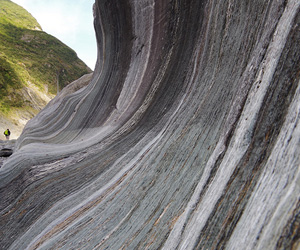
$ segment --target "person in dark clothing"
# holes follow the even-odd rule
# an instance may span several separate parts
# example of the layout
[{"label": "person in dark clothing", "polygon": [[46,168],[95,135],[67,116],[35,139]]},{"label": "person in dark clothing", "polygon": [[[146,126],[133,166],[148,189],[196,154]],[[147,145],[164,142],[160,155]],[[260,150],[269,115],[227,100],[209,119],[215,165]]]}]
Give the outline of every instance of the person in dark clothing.
[{"label": "person in dark clothing", "polygon": [[9,140],[10,134],[11,134],[9,129],[8,129],[4,131],[4,134],[6,138],[6,140]]}]

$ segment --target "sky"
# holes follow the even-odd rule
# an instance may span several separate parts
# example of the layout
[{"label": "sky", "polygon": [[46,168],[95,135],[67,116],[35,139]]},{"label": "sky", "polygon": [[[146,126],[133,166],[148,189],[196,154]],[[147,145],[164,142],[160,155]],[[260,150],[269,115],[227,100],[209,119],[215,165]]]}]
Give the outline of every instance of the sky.
[{"label": "sky", "polygon": [[11,0],[26,9],[39,23],[45,32],[57,38],[75,51],[80,59],[86,63],[92,70],[94,70],[97,57],[97,49],[95,33],[93,23],[93,5],[96,0]]}]

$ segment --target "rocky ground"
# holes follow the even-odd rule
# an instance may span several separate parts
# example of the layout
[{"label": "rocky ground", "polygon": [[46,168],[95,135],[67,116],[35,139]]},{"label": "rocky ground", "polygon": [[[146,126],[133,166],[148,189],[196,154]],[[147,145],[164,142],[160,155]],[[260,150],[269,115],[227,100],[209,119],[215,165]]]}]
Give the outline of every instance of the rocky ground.
[{"label": "rocky ground", "polygon": [[[36,96],[35,104],[35,109],[29,110],[30,109],[24,110],[12,109],[8,117],[0,113],[0,129],[4,130],[0,135],[0,140],[5,140],[3,133],[5,129],[9,128],[11,132],[10,139],[17,139],[21,134],[27,122],[31,119],[48,104],[51,100],[48,96],[48,98],[40,91],[36,90],[35,96]],[[80,89],[84,87],[88,84],[92,77],[92,73],[84,75],[78,79],[68,85],[58,93],[57,98],[52,102],[57,102],[61,100],[65,96],[75,92]],[[43,101],[38,101],[38,98],[43,99]],[[28,89],[29,93],[34,87],[32,89]],[[51,96],[54,98],[54,95]]]}]

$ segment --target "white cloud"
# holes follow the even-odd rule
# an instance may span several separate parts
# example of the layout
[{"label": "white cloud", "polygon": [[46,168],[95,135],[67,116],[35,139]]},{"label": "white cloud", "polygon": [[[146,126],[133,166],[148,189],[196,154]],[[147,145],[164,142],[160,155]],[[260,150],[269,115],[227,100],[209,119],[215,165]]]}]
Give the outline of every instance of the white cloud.
[{"label": "white cloud", "polygon": [[77,52],[78,56],[93,70],[96,60],[96,41],[93,23],[93,14],[92,7],[95,0],[79,0],[75,1],[67,0],[12,0],[16,3],[23,7],[35,17],[44,31],[56,37]]}]

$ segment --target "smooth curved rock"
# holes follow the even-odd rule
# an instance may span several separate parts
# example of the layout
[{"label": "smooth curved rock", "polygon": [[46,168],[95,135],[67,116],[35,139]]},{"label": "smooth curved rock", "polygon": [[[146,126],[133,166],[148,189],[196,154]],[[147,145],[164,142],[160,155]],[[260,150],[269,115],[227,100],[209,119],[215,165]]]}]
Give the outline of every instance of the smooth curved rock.
[{"label": "smooth curved rock", "polygon": [[207,0],[160,1],[156,0],[97,0],[94,7],[96,36],[98,41],[98,61],[90,84],[85,88],[49,105],[36,117],[29,122],[17,142],[15,152],[4,164],[0,171],[1,218],[0,223],[0,245],[5,249],[256,249],[297,249],[299,245],[300,178],[299,174],[300,152],[300,99],[299,0],[263,0],[244,1],[232,0],[221,1]]}]

